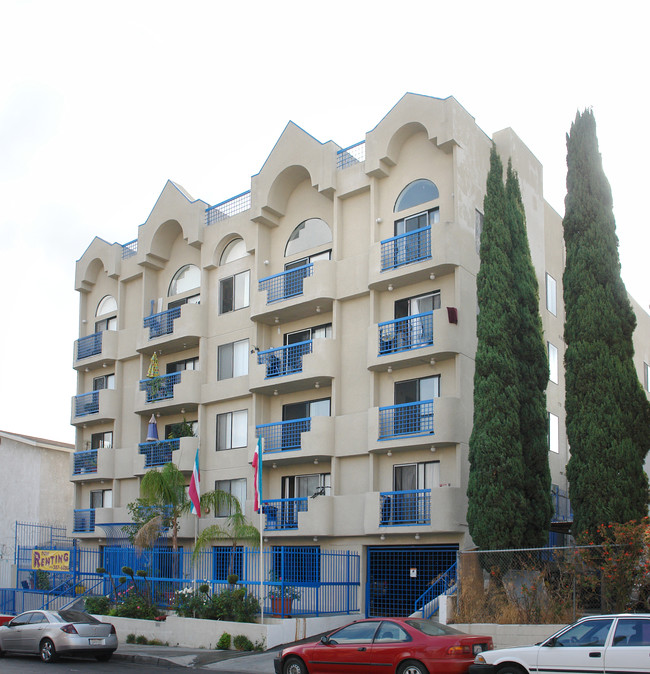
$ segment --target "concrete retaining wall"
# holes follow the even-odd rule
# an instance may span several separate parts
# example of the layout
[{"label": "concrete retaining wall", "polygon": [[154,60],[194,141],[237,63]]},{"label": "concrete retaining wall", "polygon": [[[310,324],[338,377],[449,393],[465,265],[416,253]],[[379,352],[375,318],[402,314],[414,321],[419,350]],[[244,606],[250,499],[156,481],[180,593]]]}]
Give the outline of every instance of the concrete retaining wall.
[{"label": "concrete retaining wall", "polygon": [[190,648],[198,648],[215,649],[218,641],[224,632],[229,633],[233,638],[237,635],[243,635],[249,638],[251,642],[261,644],[267,649],[334,629],[360,617],[347,615],[307,618],[275,619],[265,618],[265,625],[185,618],[170,615],[164,622],[134,619],[112,616],[95,616],[100,620],[111,623],[115,626],[119,641],[124,644],[128,635],[133,634],[151,639],[156,639],[171,646],[180,646]]},{"label": "concrete retaining wall", "polygon": [[449,626],[470,634],[474,634],[492,636],[495,648],[504,648],[508,647],[529,645],[537,643],[544,640],[566,625],[565,624],[555,625],[548,624],[544,625],[480,624],[458,624],[454,623]]}]

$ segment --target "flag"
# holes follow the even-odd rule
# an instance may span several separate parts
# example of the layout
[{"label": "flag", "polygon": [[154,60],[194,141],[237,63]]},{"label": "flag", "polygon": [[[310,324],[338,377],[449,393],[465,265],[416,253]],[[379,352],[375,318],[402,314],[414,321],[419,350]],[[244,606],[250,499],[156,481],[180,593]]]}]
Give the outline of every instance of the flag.
[{"label": "flag", "polygon": [[259,437],[256,445],[252,463],[254,470],[254,511],[259,513],[261,502],[261,481],[262,459],[262,438]]},{"label": "flag", "polygon": [[200,482],[199,459],[199,449],[197,448],[195,460],[191,479],[189,487],[189,497],[192,504],[191,508],[191,512],[201,518],[200,497]]}]

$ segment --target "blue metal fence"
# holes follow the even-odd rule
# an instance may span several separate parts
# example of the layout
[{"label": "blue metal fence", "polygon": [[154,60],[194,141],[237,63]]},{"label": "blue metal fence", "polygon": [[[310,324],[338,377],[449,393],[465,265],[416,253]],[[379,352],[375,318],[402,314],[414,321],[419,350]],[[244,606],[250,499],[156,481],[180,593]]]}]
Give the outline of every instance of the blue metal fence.
[{"label": "blue metal fence", "polygon": [[258,364],[266,364],[266,379],[294,373],[302,372],[302,356],[311,353],[313,348],[313,340],[310,340],[277,348],[258,352]]},{"label": "blue metal fence", "polygon": [[383,355],[433,345],[433,312],[426,312],[420,314],[384,322],[378,324],[379,342],[379,356]]},{"label": "blue metal fence", "polygon": [[420,490],[409,490],[380,493],[380,526],[390,526],[424,524],[430,524],[431,489],[422,489]]},{"label": "blue metal fence", "polygon": [[73,532],[78,533],[84,532],[87,533],[95,531],[95,508],[89,509],[75,509],[73,515]]},{"label": "blue metal fence", "polygon": [[88,336],[78,339],[76,343],[77,347],[77,360],[79,360],[95,355],[101,354],[102,350],[102,331]]},{"label": "blue metal fence", "polygon": [[122,245],[122,259],[126,259],[133,256],[137,254],[138,244],[138,239],[126,243]]},{"label": "blue metal fence", "polygon": [[264,439],[264,455],[268,452],[291,450],[299,450],[301,447],[301,434],[311,429],[311,417],[301,419],[265,424],[256,426],[256,435]]},{"label": "blue metal fence", "polygon": [[144,328],[149,328],[149,339],[153,339],[164,335],[173,333],[174,323],[175,319],[179,318],[181,314],[181,307],[175,307],[166,311],[150,315],[144,318]]},{"label": "blue metal fence", "polygon": [[92,392],[75,396],[75,415],[76,417],[99,413],[99,391],[92,391]]},{"label": "blue metal fence", "polygon": [[381,272],[426,259],[431,258],[431,228],[429,226],[392,237],[381,242]]},{"label": "blue metal fence", "polygon": [[298,529],[298,513],[308,511],[308,497],[297,497],[299,498],[275,499],[267,499],[262,502],[262,511],[265,516],[265,530],[277,530]]},{"label": "blue metal fence", "polygon": [[89,473],[97,473],[97,449],[92,449],[90,450],[80,451],[74,453],[73,475],[77,475]]},{"label": "blue metal fence", "polygon": [[140,391],[146,391],[146,403],[172,398],[174,395],[174,385],[180,383],[181,379],[181,372],[175,372],[170,374],[142,380],[139,383]]},{"label": "blue metal fence", "polygon": [[217,204],[206,209],[206,227],[245,211],[251,207],[251,192],[247,191]]},{"label": "blue metal fence", "polygon": [[434,434],[434,400],[425,400],[379,408],[379,440],[405,436],[419,436]]},{"label": "blue metal fence", "polygon": [[[236,559],[233,569],[239,576],[238,583],[262,603],[266,614],[317,615],[358,612],[359,608],[360,560],[358,553],[347,551],[323,551],[317,546],[275,546],[264,549],[260,576],[260,551],[242,547],[216,546],[211,550],[202,551],[193,559],[191,551],[180,549],[176,552],[169,548],[137,549],[133,547],[108,547],[98,550],[77,547],[71,548],[70,572],[44,572],[39,582],[47,588],[36,589],[35,574],[31,568],[31,548],[21,548],[18,563],[18,591],[0,593],[0,602],[13,612],[50,603],[58,605],[57,598],[68,600],[82,590],[97,595],[113,596],[114,590],[108,574],[118,586],[117,593],[125,593],[135,582],[142,593],[150,593],[152,601],[167,608],[173,603],[175,591],[196,588],[196,582],[208,584],[211,592],[217,593],[227,588],[228,561],[234,551]],[[129,566],[134,572],[146,571],[146,580],[138,578],[119,584],[123,566]],[[291,598],[291,607],[287,601],[278,607],[276,597]],[[97,567],[103,567],[108,573],[97,574]]]},{"label": "blue metal fence", "polygon": [[365,162],[365,141],[361,141],[346,148],[337,151],[337,169],[342,170],[350,166]]},{"label": "blue metal fence", "polygon": [[308,277],[313,275],[313,264],[307,265],[276,274],[259,280],[258,290],[267,292],[267,304],[303,294],[303,280]]},{"label": "blue metal fence", "polygon": [[180,438],[141,443],[138,444],[139,453],[145,455],[145,467],[161,466],[172,461],[172,452],[179,449],[180,445]]}]

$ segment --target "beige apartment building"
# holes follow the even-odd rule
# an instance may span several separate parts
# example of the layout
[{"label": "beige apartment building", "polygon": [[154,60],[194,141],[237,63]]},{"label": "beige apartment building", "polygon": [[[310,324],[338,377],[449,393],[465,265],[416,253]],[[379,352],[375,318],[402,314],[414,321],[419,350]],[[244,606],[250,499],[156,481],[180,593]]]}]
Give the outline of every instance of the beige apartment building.
[{"label": "beige apartment building", "polygon": [[[267,545],[355,551],[361,556],[363,573],[390,585],[392,574],[407,574],[428,584],[431,575],[454,560],[455,550],[472,546],[466,520],[469,439],[472,427],[474,356],[476,348],[476,280],[484,194],[492,141],[505,162],[511,157],[520,179],[551,367],[548,389],[549,458],[559,519],[567,518],[565,467],[568,457],[564,418],[562,270],[564,252],[561,217],[543,200],[543,166],[510,128],[487,136],[456,100],[406,94],[358,145],[343,149],[331,141],[323,144],[290,122],[252,182],[250,191],[214,206],[193,198],[175,182],[167,183],[135,241],[122,245],[95,238],[76,265],[76,287],[80,295],[79,338],[74,347],[74,367],[78,374],[77,395],[72,398],[71,422],[77,428],[72,477],[75,487],[75,536],[103,543],[110,537],[111,525],[129,521],[126,505],[138,496],[140,479],[149,468],[171,460],[190,477],[198,447],[203,492],[216,486],[237,496],[255,524],[252,460],[258,436],[263,438],[263,536]],[[647,389],[650,331],[647,314],[640,312],[642,338],[637,337],[637,361]],[[192,548],[196,517],[181,522],[181,545]],[[169,439],[184,419],[192,425],[195,436]],[[152,413],[161,441],[147,440]],[[216,522],[214,512],[201,516],[199,529]],[[149,370],[155,353],[160,375]]]}]

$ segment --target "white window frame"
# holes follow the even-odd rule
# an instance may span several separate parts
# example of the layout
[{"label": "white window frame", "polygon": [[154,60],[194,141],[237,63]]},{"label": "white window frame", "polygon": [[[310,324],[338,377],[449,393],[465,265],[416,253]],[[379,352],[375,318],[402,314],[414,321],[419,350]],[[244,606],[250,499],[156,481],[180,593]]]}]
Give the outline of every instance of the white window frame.
[{"label": "white window frame", "polygon": [[[113,500],[112,498],[113,494],[112,489],[101,489],[99,490],[93,490],[90,492],[89,501],[91,509],[104,508],[113,508]],[[100,505],[93,505],[94,500],[93,496],[99,494],[101,503]]]},{"label": "white window frame", "polygon": [[218,346],[217,361],[217,380],[219,381],[247,375],[248,373],[249,353],[250,349],[248,337],[246,339],[224,344]]},{"label": "white window frame", "polygon": [[551,453],[559,454],[559,417],[552,413],[548,412],[548,448]]},{"label": "white window frame", "polygon": [[558,351],[557,347],[550,342],[547,342],[547,347],[549,367],[549,380],[557,385],[559,382],[559,372]]},{"label": "white window frame", "polygon": [[[218,414],[216,420],[216,451],[226,451],[232,449],[243,448],[247,447],[248,421],[248,410],[244,409]],[[223,446],[221,446],[220,437],[220,429],[225,435]]]},{"label": "white window frame", "polygon": [[557,283],[555,279],[546,271],[546,304],[547,310],[555,316],[557,316]]},{"label": "white window frame", "polygon": [[[219,286],[219,314],[229,313],[250,306],[250,269],[237,274],[220,279]],[[231,297],[232,308],[224,310],[224,286],[225,282],[232,279],[232,299]]]},{"label": "white window frame", "polygon": [[[219,490],[224,491],[235,497],[239,503],[242,513],[245,512],[245,508],[247,491],[247,478],[236,478],[225,480],[215,480],[215,490]],[[223,504],[214,515],[216,517],[227,517],[234,514],[232,507],[228,504]]]},{"label": "white window frame", "polygon": [[650,364],[644,362],[644,389],[648,392],[650,392]]}]

